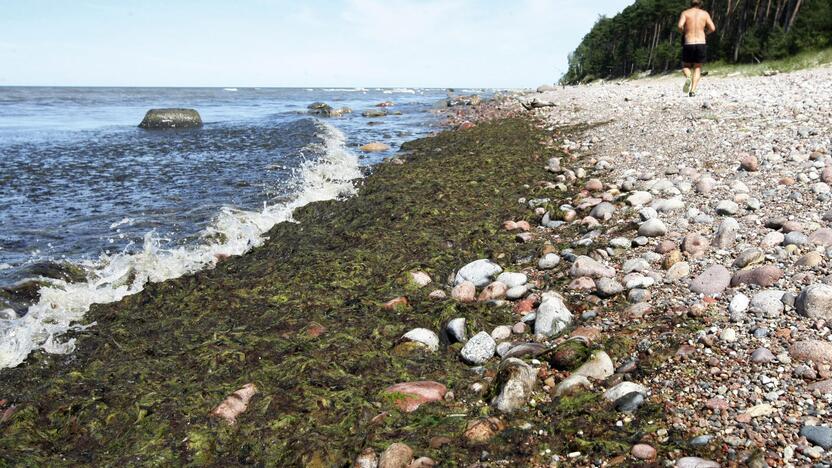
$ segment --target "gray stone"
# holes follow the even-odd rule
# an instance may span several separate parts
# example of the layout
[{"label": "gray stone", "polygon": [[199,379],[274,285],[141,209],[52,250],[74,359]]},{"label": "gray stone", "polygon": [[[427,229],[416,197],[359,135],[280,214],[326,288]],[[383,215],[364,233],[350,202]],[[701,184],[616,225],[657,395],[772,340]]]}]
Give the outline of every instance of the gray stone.
[{"label": "gray stone", "polygon": [[751,358],[751,362],[756,363],[765,363],[772,362],[775,358],[772,352],[766,348],[762,347],[755,350],[752,354]]},{"label": "gray stone", "polygon": [[783,245],[793,245],[800,246],[805,245],[808,241],[808,237],[804,234],[798,231],[793,231],[786,234],[783,241]]},{"label": "gray stone", "polygon": [[627,394],[621,397],[614,402],[614,405],[617,411],[622,412],[634,412],[644,403],[645,399],[644,395],[641,392],[635,391]]},{"label": "gray stone", "polygon": [[761,314],[768,318],[776,318],[783,312],[784,306],[782,299],[784,291],[778,290],[764,290],[753,295],[750,302],[750,311],[756,314]]},{"label": "gray stone", "polygon": [[709,267],[698,276],[691,281],[690,288],[693,292],[711,296],[721,294],[730,284],[732,275],[723,265],[715,264]]},{"label": "gray stone", "polygon": [[764,259],[764,254],[762,250],[757,248],[751,248],[743,251],[737,257],[733,263],[733,267],[741,269],[754,264],[761,263]]},{"label": "gray stone", "polygon": [[651,204],[651,208],[655,209],[658,212],[671,212],[683,210],[685,207],[683,200],[679,198],[672,198],[668,199],[664,199],[656,200]]},{"label": "gray stone", "polygon": [[715,238],[714,245],[720,249],[729,249],[734,246],[740,226],[736,219],[728,217],[728,218],[723,219],[718,228]]},{"label": "gray stone", "polygon": [[511,288],[507,290],[506,294],[506,298],[512,300],[519,299],[526,295],[529,289],[527,285],[522,285],[520,286],[516,286]]},{"label": "gray stone", "polygon": [[607,202],[602,202],[597,205],[591,210],[590,215],[594,218],[601,220],[605,220],[610,218],[614,214],[615,210],[615,206],[611,203]]},{"label": "gray stone", "polygon": [[548,253],[541,258],[538,263],[538,267],[543,270],[551,269],[555,267],[560,263],[561,259],[557,254],[553,253]]},{"label": "gray stone", "polygon": [[637,207],[645,205],[651,201],[653,197],[649,192],[643,191],[636,191],[626,198],[626,202],[632,206]]},{"label": "gray stone", "polygon": [[520,359],[514,358],[509,358],[502,361],[497,372],[496,380],[498,387],[498,394],[492,401],[492,405],[498,410],[505,413],[510,413],[525,406],[531,395],[537,378],[537,374],[533,368]]},{"label": "gray stone", "polygon": [[815,445],[821,446],[825,450],[832,448],[832,428],[821,426],[814,426],[806,425],[801,428],[800,435],[804,437]]},{"label": "gray stone", "polygon": [[461,350],[461,355],[464,361],[473,365],[482,365],[494,356],[496,349],[496,342],[487,332],[480,332],[470,339]]},{"label": "gray stone", "polygon": [[503,272],[498,275],[496,280],[505,284],[507,288],[511,288],[522,285],[526,284],[527,280],[527,275],[523,273],[511,272]]},{"label": "gray stone", "polygon": [[539,343],[529,342],[527,343],[521,343],[514,346],[502,357],[507,358],[513,357],[518,358],[529,356],[534,357],[544,353],[548,348],[544,345]]},{"label": "gray stone", "polygon": [[635,392],[645,395],[648,393],[646,387],[643,386],[634,382],[624,381],[610,388],[603,393],[603,398],[608,401],[614,402],[625,395]]},{"label": "gray stone", "polygon": [[503,271],[500,266],[488,259],[479,259],[464,266],[456,273],[455,284],[460,284],[466,280],[471,282],[477,287],[482,287],[490,283],[493,276]]},{"label": "gray stone", "polygon": [[173,108],[166,108],[162,109],[152,109],[147,112],[139,127],[145,129],[170,129],[195,128],[200,127],[204,124],[199,114],[195,109]]},{"label": "gray stone", "polygon": [[590,277],[595,278],[608,277],[610,278],[615,276],[615,270],[612,268],[604,265],[590,257],[584,256],[579,256],[574,262],[570,270],[570,275],[573,277]]},{"label": "gray stone", "polygon": [[622,269],[622,271],[626,274],[634,272],[641,272],[646,271],[650,269],[650,266],[646,259],[640,258],[633,258],[635,259],[630,259],[624,262]]},{"label": "gray stone", "polygon": [[549,337],[554,336],[562,332],[566,327],[572,323],[573,319],[572,315],[564,303],[562,297],[556,293],[548,292],[543,294],[540,305],[538,307],[534,324],[534,334]]},{"label": "gray stone", "polygon": [[726,215],[731,216],[735,214],[739,211],[739,207],[737,203],[729,200],[722,200],[717,204],[716,209],[717,214],[722,215]]},{"label": "gray stone", "polygon": [[571,393],[579,388],[588,388],[592,385],[585,376],[573,374],[559,383],[555,388],[555,396],[560,396]]},{"label": "gray stone", "polygon": [[598,278],[595,282],[597,288],[596,293],[601,297],[611,297],[616,295],[622,292],[624,288],[619,282],[613,279],[609,278]]},{"label": "gray stone", "polygon": [[797,299],[796,304],[797,311],[802,315],[812,318],[821,318],[828,321],[832,319],[832,286],[824,284],[813,284],[803,289]]},{"label": "gray stone", "polygon": [[660,219],[656,218],[651,218],[640,225],[638,232],[639,236],[652,237],[657,237],[665,235],[667,233],[667,229],[664,223]]}]

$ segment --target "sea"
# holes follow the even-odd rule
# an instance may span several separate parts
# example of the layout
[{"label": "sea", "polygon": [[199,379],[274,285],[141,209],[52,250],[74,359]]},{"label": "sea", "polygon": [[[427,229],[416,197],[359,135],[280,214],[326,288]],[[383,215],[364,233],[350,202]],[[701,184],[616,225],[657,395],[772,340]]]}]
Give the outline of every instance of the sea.
[{"label": "sea", "polygon": [[[132,88],[0,87],[0,368],[18,366],[31,352],[70,353],[75,341],[62,337],[67,331],[95,325],[81,320],[92,304],[113,302],[142,290],[145,285],[211,268],[220,257],[241,255],[264,242],[266,232],[277,223],[291,220],[295,208],[312,202],[354,195],[357,182],[375,164],[394,153],[403,142],[439,131],[440,117],[436,111],[444,105],[449,89],[316,88]],[[199,111],[205,126],[196,129],[146,130],[137,127],[149,108],[190,107]],[[315,101],[352,109],[352,113],[330,118],[311,115],[306,108]],[[390,145],[390,151],[364,154],[357,148],[375,140]],[[389,115],[379,118],[363,117],[362,112],[381,109],[382,102]],[[486,94],[488,90],[459,90],[468,94]]]}]

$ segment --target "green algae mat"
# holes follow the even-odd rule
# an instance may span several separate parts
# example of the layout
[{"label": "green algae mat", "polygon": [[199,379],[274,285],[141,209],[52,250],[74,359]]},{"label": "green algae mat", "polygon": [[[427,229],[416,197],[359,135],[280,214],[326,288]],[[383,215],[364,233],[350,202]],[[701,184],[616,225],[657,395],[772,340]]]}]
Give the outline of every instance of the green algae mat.
[{"label": "green algae mat", "polygon": [[[467,316],[470,328],[480,330],[512,322],[510,309],[432,300],[426,297],[435,285],[448,291],[447,279],[459,265],[486,256],[506,265],[531,260],[540,246],[520,243],[500,228],[501,222],[528,212],[517,200],[535,194],[534,184],[545,177],[543,167],[554,151],[540,145],[547,136],[524,119],[507,119],[405,144],[404,164],[382,163],[360,184],[359,195],[346,200],[314,203],[295,212],[296,223],[282,223],[268,232],[269,241],[245,256],[225,260],[212,270],[147,287],[145,291],[113,304],[94,306],[85,319],[96,325],[75,334],[78,349],[68,357],[35,353],[20,367],[0,371],[0,397],[16,407],[0,426],[0,464],[35,465],[192,464],[341,465],[351,461],[366,446],[382,449],[394,441],[402,441],[439,460],[453,459],[451,448],[429,449],[428,440],[435,436],[459,437],[467,419],[451,415],[448,407],[428,404],[415,413],[401,414],[379,391],[400,381],[436,380],[459,393],[477,376],[459,361],[456,348],[428,354],[396,346],[400,335],[417,326],[437,330],[452,316]],[[259,391],[233,427],[209,413],[226,397],[247,383],[255,383]],[[418,291],[408,284],[407,273],[417,269],[429,272],[435,283]],[[385,311],[380,305],[399,294],[409,297],[409,306]]]}]

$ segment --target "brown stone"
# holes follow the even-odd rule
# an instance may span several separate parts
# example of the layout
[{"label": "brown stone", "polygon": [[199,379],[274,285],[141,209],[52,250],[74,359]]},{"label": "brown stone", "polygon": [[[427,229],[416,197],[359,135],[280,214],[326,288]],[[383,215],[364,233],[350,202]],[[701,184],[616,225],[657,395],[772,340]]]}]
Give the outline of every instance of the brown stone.
[{"label": "brown stone", "polygon": [[400,307],[407,307],[408,301],[406,297],[402,296],[390,300],[383,304],[383,309],[388,310],[395,310]]},{"label": "brown stone", "polygon": [[401,443],[393,443],[382,453],[379,461],[378,468],[405,468],[409,465],[413,458],[413,450],[408,445]]},{"label": "brown stone", "polygon": [[486,443],[497,434],[505,429],[506,425],[498,418],[494,417],[489,417],[470,421],[463,435],[469,445],[478,445]]}]

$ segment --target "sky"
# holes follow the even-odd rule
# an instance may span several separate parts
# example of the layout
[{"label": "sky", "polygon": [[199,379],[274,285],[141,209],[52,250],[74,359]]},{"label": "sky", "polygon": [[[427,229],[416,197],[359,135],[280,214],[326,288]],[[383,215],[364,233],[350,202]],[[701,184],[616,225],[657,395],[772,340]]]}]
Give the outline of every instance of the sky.
[{"label": "sky", "polygon": [[132,86],[387,87],[531,87],[556,81],[567,69],[567,57],[601,15],[611,16],[630,4],[633,0],[293,0],[0,0],[0,85]]}]

